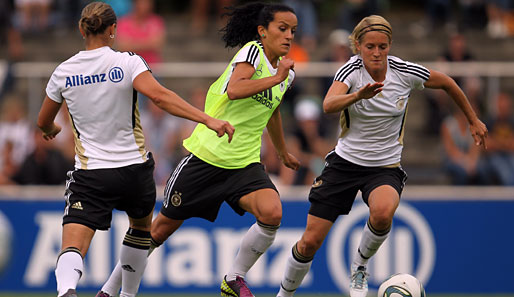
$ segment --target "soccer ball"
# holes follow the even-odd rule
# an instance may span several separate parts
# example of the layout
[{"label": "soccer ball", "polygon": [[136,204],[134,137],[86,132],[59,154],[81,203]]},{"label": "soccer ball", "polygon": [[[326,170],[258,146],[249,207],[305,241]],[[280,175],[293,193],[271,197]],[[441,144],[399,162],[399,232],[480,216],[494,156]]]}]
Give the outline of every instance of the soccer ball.
[{"label": "soccer ball", "polygon": [[415,277],[409,274],[403,273],[399,273],[391,276],[383,282],[380,286],[378,290],[378,297],[425,297],[425,291],[423,286],[419,280]]}]

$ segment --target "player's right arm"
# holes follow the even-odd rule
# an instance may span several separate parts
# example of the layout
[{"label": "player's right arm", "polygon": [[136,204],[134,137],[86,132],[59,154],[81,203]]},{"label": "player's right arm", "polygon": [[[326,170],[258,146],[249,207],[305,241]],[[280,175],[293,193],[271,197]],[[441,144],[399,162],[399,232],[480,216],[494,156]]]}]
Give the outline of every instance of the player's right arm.
[{"label": "player's right arm", "polygon": [[234,132],[234,127],[229,122],[213,118],[188,103],[174,92],[161,85],[153,76],[149,71],[144,71],[135,78],[133,82],[133,87],[139,92],[143,94],[152,100],[152,102],[162,109],[173,115],[191,120],[205,125],[209,128],[217,133],[218,137],[222,137],[226,133],[228,136],[228,140],[230,143]]},{"label": "player's right arm", "polygon": [[288,58],[284,58],[280,61],[276,75],[259,79],[251,79],[256,70],[253,65],[247,62],[243,62],[237,63],[235,68],[230,78],[227,88],[227,92],[228,98],[232,100],[246,98],[270,88],[284,81],[289,76],[289,69],[294,68],[294,61]]},{"label": "player's right arm", "polygon": [[325,97],[323,103],[323,109],[325,113],[339,112],[344,109],[356,102],[362,99],[368,99],[373,97],[382,91],[383,83],[368,84],[364,86],[356,92],[351,93],[347,94],[349,87],[345,83],[335,80],[334,80]]},{"label": "player's right arm", "polygon": [[42,130],[44,139],[47,140],[53,139],[61,130],[60,126],[54,122],[56,116],[62,104],[55,101],[51,99],[47,95],[44,100],[39,114],[37,123],[38,127]]}]

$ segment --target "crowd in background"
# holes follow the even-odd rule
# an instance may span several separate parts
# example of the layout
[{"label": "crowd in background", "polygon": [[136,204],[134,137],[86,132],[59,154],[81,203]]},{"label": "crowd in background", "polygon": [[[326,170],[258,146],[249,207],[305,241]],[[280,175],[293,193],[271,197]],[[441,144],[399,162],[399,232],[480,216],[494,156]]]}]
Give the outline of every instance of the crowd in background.
[{"label": "crowd in background", "polygon": [[[7,45],[5,54],[0,59],[0,79],[0,184],[64,184],[67,170],[74,169],[73,132],[66,113],[62,111],[58,117],[64,131],[52,142],[45,142],[27,112],[27,104],[22,95],[14,91],[15,79],[9,75],[11,63],[25,60],[24,40],[51,31],[57,32],[66,28],[75,29],[79,11],[89,0],[0,0],[0,42]],[[424,134],[440,138],[442,153],[440,169],[449,183],[457,185],[514,185],[514,93],[504,89],[494,98],[487,98],[482,77],[454,77],[477,110],[486,121],[489,133],[486,151],[474,145],[464,115],[455,108],[442,92],[426,91],[427,119]],[[322,113],[322,100],[334,77],[319,78],[320,93],[311,94],[302,87],[302,78],[298,77],[297,81],[286,95],[281,111],[285,114],[287,147],[303,164],[298,172],[286,169],[275,154],[267,134],[263,134],[262,159],[268,172],[277,178],[278,183],[288,185],[309,185],[322,170],[325,156],[334,146],[339,132],[338,128],[339,115]],[[179,13],[191,15],[190,36],[201,39],[207,35],[210,27],[220,28],[223,24],[223,7],[248,1],[226,0],[161,1],[147,0],[106,0],[118,14],[117,50],[138,52],[154,69],[165,60],[162,50],[166,45],[173,46],[173,40],[167,40],[165,16]],[[514,4],[508,0],[437,0],[419,1],[425,8],[425,17],[406,28],[417,42],[434,30],[445,31],[449,37],[446,49],[440,53],[439,60],[454,62],[475,60],[473,52],[468,46],[462,30],[481,30],[492,40],[514,38]],[[290,52],[291,58],[298,62],[311,62],[313,54],[321,48],[329,49],[322,61],[344,64],[351,55],[348,38],[349,32],[363,16],[383,13],[395,0],[357,0],[335,1],[305,0],[283,0],[296,11],[299,23],[296,42]],[[189,135],[194,127],[192,122],[172,117],[140,97],[140,108],[147,146],[156,158],[155,178],[158,184],[163,185],[179,160],[186,153],[181,144],[183,139]],[[202,109],[208,85],[197,87],[190,91],[189,102]],[[325,40],[320,39],[321,23],[329,21],[334,25]],[[323,3],[329,3],[337,10],[329,20],[323,13]],[[486,108],[488,100],[494,102],[495,108]],[[165,8],[163,12],[155,7]]]}]

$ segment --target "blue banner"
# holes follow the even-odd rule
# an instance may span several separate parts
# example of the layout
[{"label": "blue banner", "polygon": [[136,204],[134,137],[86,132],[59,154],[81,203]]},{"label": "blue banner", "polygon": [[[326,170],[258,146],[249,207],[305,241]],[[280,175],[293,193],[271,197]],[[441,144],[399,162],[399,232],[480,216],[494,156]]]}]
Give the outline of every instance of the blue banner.
[{"label": "blue banner", "polygon": [[[426,197],[413,199],[403,198],[397,211],[390,236],[368,265],[370,290],[375,290],[385,278],[396,272],[411,273],[423,282],[428,293],[514,293],[514,255],[510,247],[514,245],[512,216],[514,212],[514,199],[464,200],[453,197],[432,199],[428,193]],[[166,293],[218,293],[221,279],[231,266],[241,239],[255,218],[248,214],[240,217],[224,204],[214,224],[197,218],[188,220],[175,234],[151,255],[139,292]],[[55,292],[55,262],[60,249],[63,203],[52,199],[39,201],[10,199],[0,201],[0,291],[41,292]],[[349,282],[349,267],[365,222],[368,217],[368,208],[361,202],[356,202],[350,215],[338,219],[314,259],[312,268],[298,292],[307,293],[347,293]],[[247,275],[247,280],[254,293],[273,293],[278,290],[285,263],[293,245],[303,233],[309,205],[302,196],[300,201],[284,201],[282,225],[274,243]],[[96,233],[85,261],[85,272],[79,284],[79,290],[96,291],[101,287],[114,267],[128,223],[125,213],[115,212],[110,231]]]}]

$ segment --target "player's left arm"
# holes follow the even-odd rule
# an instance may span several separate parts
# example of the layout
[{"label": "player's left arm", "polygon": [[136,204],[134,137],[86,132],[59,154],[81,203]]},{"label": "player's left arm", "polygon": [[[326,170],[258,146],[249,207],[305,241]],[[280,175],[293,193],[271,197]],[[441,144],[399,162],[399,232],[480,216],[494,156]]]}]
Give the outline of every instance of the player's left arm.
[{"label": "player's left arm", "polygon": [[284,135],[283,131],[281,115],[279,109],[280,108],[276,108],[267,124],[268,133],[277,152],[281,161],[283,162],[285,166],[294,170],[298,170],[300,163],[297,158],[288,152],[286,147]]},{"label": "player's left arm", "polygon": [[485,124],[481,121],[479,119],[466,96],[462,90],[452,78],[445,74],[434,70],[430,70],[430,77],[424,84],[425,87],[435,89],[442,89],[451,97],[464,113],[470,125],[470,131],[475,141],[476,145],[482,145],[486,148],[485,140],[488,132]]},{"label": "player's left arm", "polygon": [[53,139],[61,130],[60,126],[54,122],[56,116],[62,104],[55,101],[51,99],[47,95],[44,100],[39,114],[37,123],[38,127],[42,130],[44,139],[47,140]]}]

